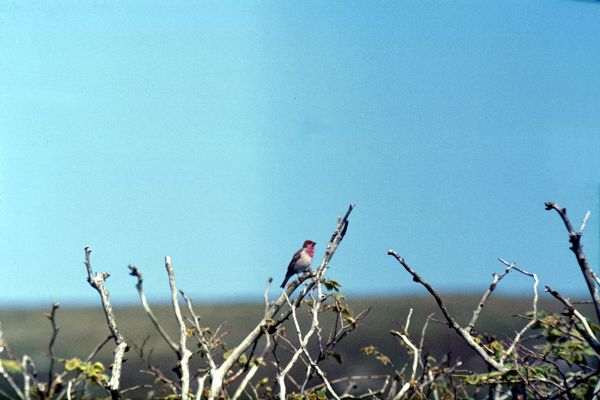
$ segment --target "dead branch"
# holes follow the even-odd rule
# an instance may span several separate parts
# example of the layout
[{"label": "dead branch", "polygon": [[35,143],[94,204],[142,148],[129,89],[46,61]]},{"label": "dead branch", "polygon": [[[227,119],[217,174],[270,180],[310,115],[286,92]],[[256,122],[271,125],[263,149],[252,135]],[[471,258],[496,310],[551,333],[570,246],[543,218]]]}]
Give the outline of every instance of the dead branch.
[{"label": "dead branch", "polygon": [[[17,395],[21,399],[25,399],[25,396],[23,392],[5,369],[2,363],[1,356],[0,358],[0,374],[7,382],[12,389]],[[4,351],[5,347],[5,343],[3,337],[3,332],[0,325],[0,357]]]},{"label": "dead branch", "polygon": [[[261,353],[250,368],[236,390],[231,400],[237,400],[241,396],[245,389],[248,384],[254,376],[263,362],[265,356],[271,346],[271,336],[267,334],[265,337],[265,345]],[[270,285],[272,282],[272,278],[269,278],[266,285],[263,296],[265,304],[265,316],[268,315],[269,309],[269,303],[268,296]],[[252,361],[252,356],[250,356],[246,365],[247,368]]]},{"label": "dead branch", "polygon": [[581,243],[581,239],[586,222],[589,217],[589,210],[586,214],[578,231],[575,231],[567,214],[566,208],[561,208],[557,203],[549,202],[545,202],[546,210],[555,210],[561,218],[567,230],[571,245],[570,249],[575,255],[594,304],[597,319],[600,323],[600,293],[594,279],[594,275],[588,264],[587,259],[583,250],[583,246]]},{"label": "dead branch", "polygon": [[409,390],[411,386],[415,381],[416,374],[420,355],[419,350],[410,340],[408,337],[408,327],[410,324],[410,318],[412,314],[413,309],[411,308],[407,317],[405,326],[404,333],[394,330],[390,331],[391,334],[399,338],[410,348],[413,353],[412,369],[409,381],[404,384],[393,400],[398,400]]},{"label": "dead branch", "polygon": [[[548,286],[545,286],[545,290],[562,303],[566,309],[566,314],[574,323],[576,329],[583,337],[586,341],[594,350],[600,356],[600,342],[595,335],[586,318],[578,311],[574,307],[571,301],[563,296],[562,294]],[[581,325],[581,328],[577,323],[578,321]]]},{"label": "dead branch", "polygon": [[50,341],[48,345],[49,366],[46,393],[47,398],[52,398],[54,391],[54,368],[56,359],[54,353],[54,344],[58,333],[60,329],[56,322],[56,312],[61,305],[58,303],[54,303],[50,312],[46,316],[50,321],[52,329],[52,333]]},{"label": "dead branch", "polygon": [[476,322],[488,299],[497,286],[497,285],[510,271],[515,265],[508,265],[504,272],[499,275],[495,273],[492,274],[493,278],[492,282],[484,294],[480,302],[474,311],[473,316],[468,325],[466,329],[470,332],[472,332],[474,328]]},{"label": "dead branch", "polygon": [[35,366],[32,359],[28,355],[23,355],[21,363],[21,367],[23,379],[23,392],[26,400],[31,400],[31,388],[35,383],[35,376],[38,374],[35,370]]},{"label": "dead branch", "polygon": [[162,338],[176,355],[179,360],[182,355],[179,345],[173,341],[161,325],[152,310],[147,301],[143,287],[143,280],[141,271],[137,267],[133,265],[129,265],[128,267],[130,270],[130,275],[137,278],[136,288],[138,292],[143,307],[146,313],[157,330]]},{"label": "dead branch", "polygon": [[[271,330],[288,318],[291,313],[291,310],[273,324],[273,318],[286,303],[288,296],[300,285],[302,281],[294,281],[288,287],[287,291],[283,291],[279,298],[269,306],[268,312],[256,326],[231,352],[228,358],[215,370],[211,370],[211,388],[209,400],[212,400],[220,394],[223,386],[223,380],[225,375],[244,352],[257,340],[265,333]],[[341,241],[344,237],[348,227],[348,218],[355,205],[350,205],[345,215],[338,218],[338,222],[326,249],[325,254],[315,274],[321,277],[328,267],[329,263]],[[303,298],[314,285],[314,280],[311,280],[307,287],[303,290],[296,301],[299,305]]]},{"label": "dead branch", "polygon": [[413,281],[423,285],[434,298],[446,320],[449,325],[465,342],[473,350],[491,367],[496,370],[502,372],[506,372],[506,367],[501,363],[492,358],[480,344],[476,341],[469,330],[461,327],[452,317],[449,312],[443,301],[439,295],[428,282],[421,278],[406,262],[406,261],[393,250],[389,250],[387,255],[392,255],[413,277]]},{"label": "dead branch", "polygon": [[515,263],[509,263],[503,259],[498,260],[508,267],[506,269],[511,268],[533,279],[533,290],[534,294],[532,303],[532,307],[533,317],[521,330],[517,332],[510,346],[504,354],[500,358],[500,360],[503,364],[507,358],[516,348],[525,332],[531,328],[537,321],[537,317],[538,291],[538,285],[539,281],[537,275],[533,273],[528,272],[516,266]]},{"label": "dead branch", "polygon": [[181,396],[182,400],[188,400],[189,396],[189,386],[190,382],[189,371],[189,360],[192,354],[192,352],[186,348],[187,330],[180,310],[177,293],[178,293],[176,286],[175,279],[170,257],[166,255],[165,260],[165,266],[168,274],[171,291],[171,299],[177,322],[179,326],[180,334],[179,348],[181,353],[180,361],[181,375]]},{"label": "dead branch", "polygon": [[212,355],[212,346],[206,338],[204,334],[204,331],[200,325],[200,317],[196,313],[193,308],[192,302],[183,290],[179,290],[186,303],[189,312],[192,317],[192,321],[196,330],[197,337],[201,346],[204,351],[211,369],[216,369],[216,364]]},{"label": "dead branch", "polygon": [[110,304],[109,293],[105,286],[105,281],[109,276],[108,272],[93,273],[90,260],[90,255],[92,251],[91,247],[85,246],[85,263],[88,274],[88,282],[93,288],[97,290],[100,295],[106,319],[114,341],[117,346],[114,352],[114,358],[111,377],[106,386],[110,393],[113,400],[121,398],[119,390],[121,371],[124,355],[128,348],[128,346],[117,327],[111,303]]},{"label": "dead branch", "polygon": [[330,393],[336,400],[339,400],[339,396],[333,389],[322,370],[312,358],[307,348],[308,343],[311,337],[319,328],[319,324],[318,315],[320,307],[324,298],[321,290],[322,286],[321,281],[317,281],[315,285],[317,289],[317,296],[311,308],[311,324],[309,329],[305,335],[302,334],[296,311],[297,306],[293,305],[284,291],[284,294],[292,313],[292,317],[298,338],[299,346],[288,364],[276,378],[279,385],[279,395],[280,399],[285,399],[286,394],[285,385],[285,377],[297,360],[298,356],[303,352],[311,367],[314,368]]}]

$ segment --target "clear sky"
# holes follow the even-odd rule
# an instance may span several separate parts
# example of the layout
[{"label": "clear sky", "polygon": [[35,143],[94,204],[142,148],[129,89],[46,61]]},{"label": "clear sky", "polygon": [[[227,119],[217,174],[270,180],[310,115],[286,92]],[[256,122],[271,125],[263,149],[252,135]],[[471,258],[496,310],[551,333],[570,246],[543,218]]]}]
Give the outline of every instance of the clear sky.
[{"label": "clear sky", "polygon": [[[291,256],[305,239],[316,240],[319,259],[340,212],[356,202],[348,234],[332,262],[331,274],[350,293],[363,295],[423,292],[385,251],[393,247],[435,287],[448,291],[484,291],[501,256],[539,274],[541,282],[574,295],[585,288],[559,217],[544,210],[543,201],[552,200],[566,206],[577,225],[587,209],[593,211],[583,240],[592,265],[597,271],[599,239],[600,143],[600,6],[589,1],[545,1],[251,2],[157,2],[4,1],[0,3],[0,255],[1,259],[0,304],[97,303],[97,294],[86,284],[83,246],[93,246],[93,267],[112,273],[107,283],[115,303],[135,302],[137,294],[126,267],[130,262],[142,269],[150,301],[167,301],[169,293],[162,257],[171,255],[179,285],[197,300],[260,299],[266,278],[272,276],[279,285]],[[501,293],[526,293],[531,283],[516,274],[505,281]]]}]

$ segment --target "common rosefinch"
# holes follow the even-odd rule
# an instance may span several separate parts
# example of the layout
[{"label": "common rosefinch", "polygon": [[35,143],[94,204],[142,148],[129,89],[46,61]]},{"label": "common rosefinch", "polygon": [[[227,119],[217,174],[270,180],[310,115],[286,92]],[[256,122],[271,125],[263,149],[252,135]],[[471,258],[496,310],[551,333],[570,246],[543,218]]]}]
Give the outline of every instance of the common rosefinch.
[{"label": "common rosefinch", "polygon": [[314,247],[316,243],[310,240],[306,240],[303,245],[302,248],[297,251],[292,258],[289,264],[285,278],[282,284],[281,283],[281,288],[285,288],[285,286],[289,279],[295,274],[308,270],[310,266],[314,252]]}]

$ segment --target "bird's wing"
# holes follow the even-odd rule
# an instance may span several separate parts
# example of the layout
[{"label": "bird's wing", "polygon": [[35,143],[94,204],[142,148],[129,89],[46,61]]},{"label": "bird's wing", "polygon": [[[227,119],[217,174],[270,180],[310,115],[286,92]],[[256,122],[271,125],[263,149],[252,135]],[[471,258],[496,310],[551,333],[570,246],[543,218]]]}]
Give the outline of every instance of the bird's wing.
[{"label": "bird's wing", "polygon": [[288,273],[295,270],[294,267],[297,262],[300,258],[301,254],[301,250],[298,250],[293,256],[288,266]]}]

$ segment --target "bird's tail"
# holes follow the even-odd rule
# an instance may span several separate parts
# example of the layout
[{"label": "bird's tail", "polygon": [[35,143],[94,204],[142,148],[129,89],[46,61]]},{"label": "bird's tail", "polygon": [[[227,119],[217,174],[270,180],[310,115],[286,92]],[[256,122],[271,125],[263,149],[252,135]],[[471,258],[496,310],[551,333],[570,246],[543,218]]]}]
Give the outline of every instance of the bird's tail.
[{"label": "bird's tail", "polygon": [[283,289],[285,288],[285,286],[292,275],[292,274],[287,273],[280,287]]}]

